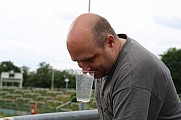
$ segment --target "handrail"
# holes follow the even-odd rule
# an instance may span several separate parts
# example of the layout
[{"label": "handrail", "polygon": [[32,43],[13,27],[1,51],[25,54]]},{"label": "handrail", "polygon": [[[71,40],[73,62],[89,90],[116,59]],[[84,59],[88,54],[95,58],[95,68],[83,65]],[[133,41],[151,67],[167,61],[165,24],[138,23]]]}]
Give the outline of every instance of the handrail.
[{"label": "handrail", "polygon": [[10,117],[0,118],[0,120],[99,120],[98,111],[96,110],[83,110],[81,111],[62,112],[48,113],[42,114],[26,115],[20,116],[16,116]]}]

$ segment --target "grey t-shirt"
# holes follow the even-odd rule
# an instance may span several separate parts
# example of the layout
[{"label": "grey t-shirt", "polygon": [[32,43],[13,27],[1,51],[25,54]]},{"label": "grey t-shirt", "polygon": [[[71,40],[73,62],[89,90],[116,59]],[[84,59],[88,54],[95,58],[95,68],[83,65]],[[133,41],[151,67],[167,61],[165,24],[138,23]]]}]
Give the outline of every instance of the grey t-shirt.
[{"label": "grey t-shirt", "polygon": [[97,80],[96,85],[95,96],[97,104],[99,114],[102,120],[181,120],[181,104],[177,94],[169,71],[167,67],[163,64],[161,60],[154,55],[143,47],[133,39],[127,38],[125,43],[122,49],[119,54],[119,56],[110,74],[102,79]]}]

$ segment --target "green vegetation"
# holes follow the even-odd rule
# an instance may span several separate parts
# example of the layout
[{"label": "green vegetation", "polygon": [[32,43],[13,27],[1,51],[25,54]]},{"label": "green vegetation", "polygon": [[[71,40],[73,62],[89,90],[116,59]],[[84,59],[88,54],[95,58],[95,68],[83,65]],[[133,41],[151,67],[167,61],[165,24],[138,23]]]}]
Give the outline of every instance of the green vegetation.
[{"label": "green vegetation", "polygon": [[169,50],[162,55],[160,56],[162,57],[161,60],[166,64],[170,71],[175,85],[178,93],[181,93],[181,49],[171,48]]}]

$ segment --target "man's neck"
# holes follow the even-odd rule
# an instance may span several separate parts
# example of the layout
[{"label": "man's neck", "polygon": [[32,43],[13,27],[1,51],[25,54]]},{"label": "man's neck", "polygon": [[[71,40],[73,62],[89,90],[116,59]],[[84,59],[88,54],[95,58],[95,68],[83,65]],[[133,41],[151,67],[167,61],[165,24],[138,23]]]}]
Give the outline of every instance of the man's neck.
[{"label": "man's neck", "polygon": [[120,38],[119,39],[119,52],[120,52],[122,48],[126,41],[126,39]]}]

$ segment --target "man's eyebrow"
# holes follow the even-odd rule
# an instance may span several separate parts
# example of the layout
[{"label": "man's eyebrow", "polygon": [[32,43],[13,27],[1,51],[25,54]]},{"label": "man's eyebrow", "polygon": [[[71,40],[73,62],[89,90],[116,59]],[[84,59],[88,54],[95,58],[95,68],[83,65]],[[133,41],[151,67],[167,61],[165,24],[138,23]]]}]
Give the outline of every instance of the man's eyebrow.
[{"label": "man's eyebrow", "polygon": [[89,57],[83,58],[79,60],[76,60],[72,59],[72,61],[76,61],[74,62],[79,61],[85,61],[93,58],[95,56],[91,56]]}]

